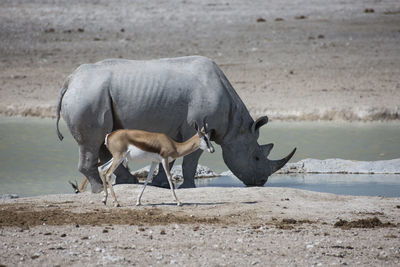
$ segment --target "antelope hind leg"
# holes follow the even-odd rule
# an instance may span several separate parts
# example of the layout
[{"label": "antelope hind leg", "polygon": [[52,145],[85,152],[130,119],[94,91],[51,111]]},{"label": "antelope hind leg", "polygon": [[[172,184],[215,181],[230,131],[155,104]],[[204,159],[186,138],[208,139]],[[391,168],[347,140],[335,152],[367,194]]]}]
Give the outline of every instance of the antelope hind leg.
[{"label": "antelope hind leg", "polygon": [[153,174],[158,163],[156,162],[152,162],[150,167],[148,175],[144,184],[141,191],[137,197],[137,199],[136,206],[142,205],[141,204],[141,198],[146,186],[153,175]]}]

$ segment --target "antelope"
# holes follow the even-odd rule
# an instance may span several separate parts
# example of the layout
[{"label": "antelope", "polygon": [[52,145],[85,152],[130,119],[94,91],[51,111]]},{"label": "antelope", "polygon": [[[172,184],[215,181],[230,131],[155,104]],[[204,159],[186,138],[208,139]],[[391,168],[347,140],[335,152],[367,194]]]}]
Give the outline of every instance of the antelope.
[{"label": "antelope", "polygon": [[166,173],[172,194],[178,206],[183,205],[176,196],[172,182],[172,176],[169,167],[169,163],[180,157],[190,154],[198,149],[207,150],[211,153],[215,151],[213,146],[210,141],[206,123],[200,131],[196,122],[195,124],[196,134],[185,142],[180,143],[173,140],[165,134],[137,130],[121,129],[113,132],[105,136],[105,144],[112,155],[112,159],[103,165],[99,167],[101,177],[103,182],[104,198],[102,202],[106,205],[108,195],[106,183],[107,182],[116,207],[119,207],[120,205],[116,198],[113,188],[111,184],[110,177],[114,171],[122,162],[130,160],[133,161],[141,159],[146,159],[151,161],[150,170],[141,191],[137,197],[136,206],[141,205],[141,198],[146,187],[155,170],[156,166],[161,163]]}]

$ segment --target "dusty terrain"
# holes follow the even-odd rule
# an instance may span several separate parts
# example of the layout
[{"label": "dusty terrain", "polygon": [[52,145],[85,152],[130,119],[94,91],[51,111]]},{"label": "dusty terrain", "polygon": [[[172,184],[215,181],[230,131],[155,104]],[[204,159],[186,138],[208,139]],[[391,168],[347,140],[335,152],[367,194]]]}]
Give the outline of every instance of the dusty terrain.
[{"label": "dusty terrain", "polygon": [[6,200],[0,201],[0,264],[8,266],[22,265],[31,266],[56,266],[135,265],[139,266],[160,265],[199,266],[294,266],[331,265],[398,266],[400,262],[400,198],[341,196],[282,188],[202,188],[177,190],[178,197],[185,203],[182,207],[175,206],[169,190],[150,187],[144,193],[141,207],[134,206],[135,199],[140,187],[136,185],[116,185],[115,189],[118,199],[123,207],[115,209],[110,201],[106,207],[101,202],[102,194],[56,195]]},{"label": "dusty terrain", "polygon": [[399,119],[400,109],[400,2],[396,0],[326,1],[247,1],[242,0],[224,1],[110,1],[48,1],[6,0],[0,2],[0,114],[12,115],[54,116],[57,97],[64,79],[80,64],[98,61],[107,58],[150,59],[198,54],[212,58],[221,66],[251,112],[253,116],[268,115],[272,118],[291,119],[337,119],[358,120]]}]

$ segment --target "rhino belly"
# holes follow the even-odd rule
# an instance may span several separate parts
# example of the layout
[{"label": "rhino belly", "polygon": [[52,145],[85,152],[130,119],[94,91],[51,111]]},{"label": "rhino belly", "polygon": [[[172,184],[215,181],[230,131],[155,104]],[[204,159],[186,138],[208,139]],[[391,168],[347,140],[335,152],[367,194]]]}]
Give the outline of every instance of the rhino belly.
[{"label": "rhino belly", "polygon": [[148,79],[142,78],[140,76],[135,79],[128,80],[121,79],[113,84],[114,85],[111,89],[111,95],[115,119],[121,123],[120,128],[138,129],[155,132],[162,132],[171,134],[179,128],[188,118],[189,101],[191,97],[188,88],[183,84],[179,84],[173,81],[165,81],[161,79],[154,81],[157,76]]}]

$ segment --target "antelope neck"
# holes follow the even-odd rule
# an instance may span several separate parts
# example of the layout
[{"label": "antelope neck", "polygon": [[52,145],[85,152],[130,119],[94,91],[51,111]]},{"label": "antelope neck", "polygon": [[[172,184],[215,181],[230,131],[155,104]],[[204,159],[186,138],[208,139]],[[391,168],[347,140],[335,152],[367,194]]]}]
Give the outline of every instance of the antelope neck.
[{"label": "antelope neck", "polygon": [[185,141],[181,143],[175,142],[176,147],[177,151],[180,156],[184,156],[193,152],[199,148],[200,146],[200,139],[196,133],[195,135],[186,141]]}]

